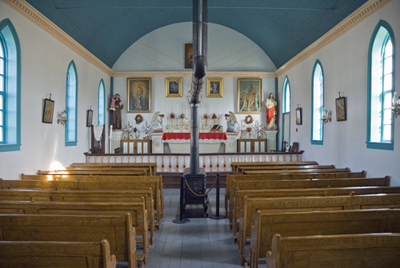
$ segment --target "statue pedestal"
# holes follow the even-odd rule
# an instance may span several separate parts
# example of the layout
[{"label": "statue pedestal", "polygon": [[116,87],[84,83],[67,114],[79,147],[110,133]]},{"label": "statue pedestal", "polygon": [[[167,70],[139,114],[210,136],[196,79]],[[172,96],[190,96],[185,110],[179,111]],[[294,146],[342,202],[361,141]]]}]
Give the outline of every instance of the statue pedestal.
[{"label": "statue pedestal", "polygon": [[267,145],[267,152],[271,152],[271,151],[275,152],[276,150],[276,136],[278,131],[276,130],[266,130],[265,133],[266,133]]},{"label": "statue pedestal", "polygon": [[163,146],[162,138],[163,134],[163,132],[154,132],[151,134],[152,144],[152,152],[155,153],[164,153]]},{"label": "statue pedestal", "polygon": [[114,153],[114,149],[115,149],[121,146],[121,141],[123,133],[123,131],[118,129],[116,130],[113,129],[112,132],[112,134],[110,148],[110,152],[111,154]]},{"label": "statue pedestal", "polygon": [[225,142],[225,152],[229,153],[231,152],[236,153],[237,151],[237,141],[239,132],[226,132],[227,139]]}]

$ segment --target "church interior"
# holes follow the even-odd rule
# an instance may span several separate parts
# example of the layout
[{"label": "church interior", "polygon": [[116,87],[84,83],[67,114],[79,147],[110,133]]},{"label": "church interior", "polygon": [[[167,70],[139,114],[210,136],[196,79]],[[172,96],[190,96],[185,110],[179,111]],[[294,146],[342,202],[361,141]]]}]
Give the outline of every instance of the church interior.
[{"label": "church interior", "polygon": [[400,150],[400,59],[396,42],[400,34],[400,0],[209,1],[205,0],[98,1],[92,0],[1,0],[0,6],[0,267],[252,267],[396,267],[400,260],[400,170],[398,161]]}]

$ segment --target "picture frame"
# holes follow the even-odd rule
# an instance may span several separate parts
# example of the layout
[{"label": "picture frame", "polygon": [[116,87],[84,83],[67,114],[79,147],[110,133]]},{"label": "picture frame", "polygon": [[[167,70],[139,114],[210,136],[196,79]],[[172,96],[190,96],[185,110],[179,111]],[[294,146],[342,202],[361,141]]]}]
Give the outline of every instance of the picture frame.
[{"label": "picture frame", "polygon": [[347,119],[346,105],[346,101],[345,97],[340,97],[335,100],[336,108],[336,117],[337,121],[346,121]]},{"label": "picture frame", "polygon": [[296,108],[296,125],[302,125],[302,108]]},{"label": "picture frame", "polygon": [[152,95],[151,78],[127,78],[127,102],[126,109],[127,113],[150,113],[151,111],[152,99]]},{"label": "picture frame", "polygon": [[55,102],[53,100],[49,99],[45,98],[47,99],[44,99],[43,107],[42,122],[45,123],[52,124],[54,111]]},{"label": "picture frame", "polygon": [[86,125],[87,127],[91,127],[92,126],[93,114],[93,110],[89,109],[88,111],[87,109],[87,116]]},{"label": "picture frame", "polygon": [[165,86],[166,92],[166,97],[182,97],[182,78],[166,78]]},{"label": "picture frame", "polygon": [[260,114],[262,111],[262,82],[261,78],[257,79],[258,78],[239,78],[237,81],[237,113],[242,114]]},{"label": "picture frame", "polygon": [[185,59],[184,68],[187,69],[192,69],[193,65],[193,44],[185,44],[185,50],[184,61]]},{"label": "picture frame", "polygon": [[207,78],[207,92],[206,94],[207,98],[222,98],[223,96],[223,78]]}]

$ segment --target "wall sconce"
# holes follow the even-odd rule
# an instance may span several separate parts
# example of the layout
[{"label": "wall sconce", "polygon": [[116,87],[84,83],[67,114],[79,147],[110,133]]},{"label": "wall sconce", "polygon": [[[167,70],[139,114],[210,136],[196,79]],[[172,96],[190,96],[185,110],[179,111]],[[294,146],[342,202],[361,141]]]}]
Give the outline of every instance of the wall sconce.
[{"label": "wall sconce", "polygon": [[327,110],[324,107],[323,109],[322,120],[324,123],[325,125],[327,122],[331,122],[331,112]]},{"label": "wall sconce", "polygon": [[60,123],[64,126],[67,120],[66,118],[67,114],[66,115],[66,111],[65,109],[63,110],[59,113],[58,114],[58,118],[57,123],[60,124]]},{"label": "wall sconce", "polygon": [[394,114],[397,119],[398,114],[399,116],[400,114],[400,95],[398,98],[397,96],[397,92],[394,92],[392,102],[393,108],[392,106],[392,111]]}]

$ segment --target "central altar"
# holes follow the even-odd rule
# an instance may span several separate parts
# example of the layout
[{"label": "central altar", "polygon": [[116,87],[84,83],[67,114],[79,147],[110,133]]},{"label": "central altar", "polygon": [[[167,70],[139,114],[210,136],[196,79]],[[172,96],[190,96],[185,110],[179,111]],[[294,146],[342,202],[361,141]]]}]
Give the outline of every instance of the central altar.
[{"label": "central altar", "polygon": [[[190,133],[163,133],[161,138],[163,145],[163,153],[186,153],[184,154],[190,153]],[[226,133],[199,133],[199,153],[225,153],[225,144],[228,139]]]}]

